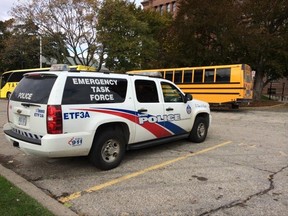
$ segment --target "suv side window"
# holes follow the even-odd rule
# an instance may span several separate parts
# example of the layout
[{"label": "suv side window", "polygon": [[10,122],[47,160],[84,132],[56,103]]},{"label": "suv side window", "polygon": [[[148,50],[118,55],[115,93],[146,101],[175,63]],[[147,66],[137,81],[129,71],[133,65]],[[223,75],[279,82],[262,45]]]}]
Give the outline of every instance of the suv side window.
[{"label": "suv side window", "polygon": [[161,82],[161,86],[163,94],[164,100],[164,102],[184,102],[183,96],[182,94],[175,86],[165,82]]},{"label": "suv side window", "polygon": [[156,85],[154,81],[144,80],[137,80],[136,79],[135,84],[136,95],[138,102],[143,103],[157,103],[159,102],[158,93]]},{"label": "suv side window", "polygon": [[114,78],[82,77],[67,77],[63,95],[62,104],[84,104],[107,103],[122,103],[125,101],[127,90],[127,80],[125,79]]}]

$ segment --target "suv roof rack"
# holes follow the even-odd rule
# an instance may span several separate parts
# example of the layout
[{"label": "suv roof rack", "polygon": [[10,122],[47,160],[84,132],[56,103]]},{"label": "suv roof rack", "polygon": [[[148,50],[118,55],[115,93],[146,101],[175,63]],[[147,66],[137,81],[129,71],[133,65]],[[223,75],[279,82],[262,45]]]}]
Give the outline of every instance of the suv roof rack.
[{"label": "suv roof rack", "polygon": [[126,72],[126,74],[131,75],[135,75],[146,76],[151,77],[162,78],[162,74],[161,73],[157,71],[146,72],[142,71],[144,72],[128,71],[130,72]]},{"label": "suv roof rack", "polygon": [[67,64],[55,64],[51,65],[50,71],[67,71],[68,73],[69,69],[69,68]]}]

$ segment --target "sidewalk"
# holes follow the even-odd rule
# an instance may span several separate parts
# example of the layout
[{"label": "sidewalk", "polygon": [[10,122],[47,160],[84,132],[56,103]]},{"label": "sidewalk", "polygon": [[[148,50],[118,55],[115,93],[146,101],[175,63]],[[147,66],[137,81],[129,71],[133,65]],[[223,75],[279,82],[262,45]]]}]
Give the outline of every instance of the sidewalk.
[{"label": "sidewalk", "polygon": [[19,188],[24,192],[36,200],[42,205],[55,215],[58,216],[77,216],[77,214],[57,201],[46,194],[40,189],[38,188],[34,185],[11,170],[4,167],[0,164],[0,175],[4,177],[13,184]]}]

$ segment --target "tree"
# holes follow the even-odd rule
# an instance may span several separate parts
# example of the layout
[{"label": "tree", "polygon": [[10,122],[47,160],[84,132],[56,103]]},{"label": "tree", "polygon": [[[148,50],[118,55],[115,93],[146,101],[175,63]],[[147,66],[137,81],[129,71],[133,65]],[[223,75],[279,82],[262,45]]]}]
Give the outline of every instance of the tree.
[{"label": "tree", "polygon": [[166,52],[167,46],[170,46],[170,41],[167,40],[167,33],[168,33],[173,21],[173,16],[169,13],[160,13],[153,10],[149,10],[145,11],[141,10],[137,14],[137,19],[145,22],[148,27],[148,31],[145,32],[145,37],[143,37],[143,44],[141,54],[141,64],[138,69],[162,68],[167,65]]},{"label": "tree", "polygon": [[74,62],[70,62],[70,64],[75,64],[90,65],[95,62],[95,56],[98,50],[96,38],[96,30],[94,27],[97,21],[98,1],[94,0],[32,0],[30,3],[26,2],[15,6],[12,10],[12,14],[18,22],[25,22],[30,19],[38,28],[38,30],[36,34],[44,38],[47,37],[53,39],[54,45],[57,44],[58,55],[57,59],[67,59],[69,55],[73,58]]},{"label": "tree", "polygon": [[13,19],[9,19],[11,20],[4,21],[0,21],[0,51],[1,49],[0,56],[0,72],[6,71],[9,67],[6,61],[5,60],[5,51],[4,51],[7,45],[7,39],[12,35],[11,31],[13,23]]},{"label": "tree", "polygon": [[245,0],[242,6],[242,15],[243,17],[241,25],[243,27],[242,38],[242,43],[240,43],[240,47],[244,51],[243,56],[247,63],[249,63],[256,72],[254,91],[254,97],[258,100],[260,99],[263,87],[271,81],[278,79],[286,75],[287,77],[288,53],[288,0],[278,0],[274,1],[264,0]]},{"label": "tree", "polygon": [[171,63],[178,66],[193,66],[222,64],[241,63],[249,63],[256,72],[255,84],[254,91],[255,99],[260,99],[265,77],[269,80],[276,79],[287,73],[287,54],[288,0],[278,0],[274,1],[264,0],[245,0],[241,1],[235,0],[221,0],[217,1],[209,0],[198,1],[194,0],[181,0],[178,13],[175,20],[175,24],[171,31],[170,35],[175,37],[171,40],[175,51],[174,56],[176,56],[175,60],[171,59]]},{"label": "tree", "polygon": [[212,1],[214,0],[205,0],[201,1],[193,0],[180,0],[179,9],[175,19],[174,26],[171,31],[171,41],[174,42],[174,52],[178,52],[174,61],[171,59],[174,64],[178,66],[191,66],[210,65],[231,63],[238,60],[238,56],[233,53],[235,49],[234,41],[236,36],[239,32],[237,25],[239,21],[239,6],[236,1],[226,0]]},{"label": "tree", "polygon": [[32,33],[35,31],[35,26],[31,23],[25,23],[22,25],[16,25],[13,19],[6,21],[1,23],[1,27],[2,31],[3,41],[1,41],[1,49],[2,51],[0,55],[1,57],[1,66],[3,69],[3,71],[15,69],[30,68],[39,66],[39,40],[35,40],[35,38]]},{"label": "tree", "polygon": [[112,70],[122,72],[133,69],[140,68],[149,68],[155,66],[159,63],[157,59],[160,55],[159,48],[160,50],[160,35],[163,29],[166,28],[169,19],[165,16],[161,17],[159,13],[140,10],[142,9],[136,7],[135,4],[124,0],[105,0],[103,3],[99,13],[97,29],[98,30],[99,40],[102,44],[104,53],[107,56],[105,60],[106,66]]},{"label": "tree", "polygon": [[98,32],[99,36],[99,40],[102,44],[104,53],[106,54],[105,65],[112,70],[119,71],[124,71],[128,69],[137,67],[140,63],[140,56],[142,44],[142,33],[146,31],[148,27],[145,23],[138,20],[135,15],[137,9],[134,4],[129,3],[128,1],[118,0],[104,0],[101,8],[99,12],[99,21],[97,27]]}]

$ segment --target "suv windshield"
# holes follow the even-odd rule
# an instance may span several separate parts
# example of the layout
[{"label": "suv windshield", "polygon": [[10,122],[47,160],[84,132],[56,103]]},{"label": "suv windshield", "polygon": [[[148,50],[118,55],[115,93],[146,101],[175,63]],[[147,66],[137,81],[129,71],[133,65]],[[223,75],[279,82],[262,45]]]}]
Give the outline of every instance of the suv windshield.
[{"label": "suv windshield", "polygon": [[50,93],[57,76],[46,76],[40,75],[42,76],[27,76],[22,79],[13,92],[11,96],[11,100],[13,100],[23,102],[36,103],[43,104],[47,104]]}]

